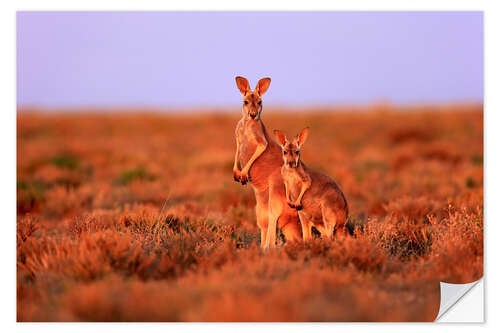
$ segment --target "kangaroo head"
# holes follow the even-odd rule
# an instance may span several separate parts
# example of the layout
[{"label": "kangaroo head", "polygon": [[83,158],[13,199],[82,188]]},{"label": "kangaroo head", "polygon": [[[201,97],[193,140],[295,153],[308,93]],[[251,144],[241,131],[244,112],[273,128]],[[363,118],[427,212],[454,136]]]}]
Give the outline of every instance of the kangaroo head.
[{"label": "kangaroo head", "polygon": [[292,141],[288,140],[285,134],[278,130],[274,130],[274,133],[277,140],[282,149],[284,165],[287,167],[296,168],[300,165],[301,158],[300,157],[300,152],[301,148],[308,136],[309,128],[307,127],[302,130],[300,134],[296,135]]},{"label": "kangaroo head", "polygon": [[262,96],[267,90],[270,84],[271,80],[270,78],[264,78],[259,81],[254,91],[251,90],[247,79],[238,75],[236,78],[236,84],[243,96],[243,103],[242,112],[244,117],[248,117],[254,120],[260,119],[260,114],[262,111]]}]

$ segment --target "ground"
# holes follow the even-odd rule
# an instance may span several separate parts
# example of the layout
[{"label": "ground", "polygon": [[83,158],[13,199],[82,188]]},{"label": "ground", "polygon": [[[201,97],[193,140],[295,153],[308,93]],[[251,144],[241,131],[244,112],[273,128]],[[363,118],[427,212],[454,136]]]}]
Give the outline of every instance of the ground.
[{"label": "ground", "polygon": [[262,253],[255,218],[255,200],[252,188],[233,182],[232,169],[235,148],[234,129],[240,114],[211,111],[177,114],[117,110],[105,113],[92,110],[75,113],[18,110],[17,126],[17,321],[433,321],[438,313],[440,299],[439,282],[464,283],[475,281],[483,275],[483,106],[435,106],[396,108],[380,106],[352,109],[325,109],[265,110],[262,117],[268,129],[281,129],[290,136],[309,125],[310,135],[301,152],[305,164],[332,176],[344,192],[349,204],[351,236],[333,241],[317,238],[306,244],[280,241],[278,249]]}]

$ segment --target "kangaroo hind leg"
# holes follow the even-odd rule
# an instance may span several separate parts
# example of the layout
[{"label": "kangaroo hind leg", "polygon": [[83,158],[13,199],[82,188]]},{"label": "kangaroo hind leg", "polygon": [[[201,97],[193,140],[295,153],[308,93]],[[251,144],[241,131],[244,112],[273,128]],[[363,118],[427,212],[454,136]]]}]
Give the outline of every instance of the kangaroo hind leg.
[{"label": "kangaroo hind leg", "polygon": [[269,197],[267,192],[263,193],[256,193],[256,202],[257,200],[256,208],[256,212],[257,224],[260,229],[261,233],[261,247],[264,248],[266,243],[268,230],[268,220],[269,212],[268,201]]},{"label": "kangaroo hind leg", "polygon": [[335,215],[336,215],[336,224],[335,233],[336,237],[344,237],[348,235],[348,230],[346,225],[347,221],[347,216],[345,212],[343,211],[337,211]]},{"label": "kangaroo hind leg", "polygon": [[304,242],[309,241],[312,237],[312,223],[309,219],[304,213],[300,212],[299,211],[300,224],[301,222],[303,239]]},{"label": "kangaroo hind leg", "polygon": [[334,211],[328,207],[322,207],[322,213],[323,227],[324,235],[322,231],[322,235],[323,237],[332,239],[334,235],[335,226],[336,226],[337,219],[336,215]]},{"label": "kangaroo hind leg", "polygon": [[278,185],[274,184],[269,187],[268,218],[268,227],[265,248],[275,247],[278,220],[282,214],[283,210],[282,189]]}]

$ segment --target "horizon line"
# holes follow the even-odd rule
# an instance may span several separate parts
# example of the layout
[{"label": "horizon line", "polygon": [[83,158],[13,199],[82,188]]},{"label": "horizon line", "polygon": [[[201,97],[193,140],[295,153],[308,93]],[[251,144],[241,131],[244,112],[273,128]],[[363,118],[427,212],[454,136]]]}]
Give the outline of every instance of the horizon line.
[{"label": "horizon line", "polygon": [[[231,113],[236,109],[240,111],[239,104],[222,106],[164,106],[142,105],[113,105],[63,106],[22,105],[16,105],[16,112],[23,113],[91,113],[99,112],[108,113],[124,112],[131,113],[135,112],[142,113],[204,113],[208,112]],[[423,102],[413,102],[399,103],[387,101],[374,102],[319,104],[290,105],[278,104],[266,105],[262,112],[274,112],[287,111],[292,112],[307,109],[314,111],[344,111],[347,109],[355,110],[386,109],[395,109],[434,108],[475,108],[479,107],[484,108],[484,101],[480,100],[453,100],[455,101]]]}]

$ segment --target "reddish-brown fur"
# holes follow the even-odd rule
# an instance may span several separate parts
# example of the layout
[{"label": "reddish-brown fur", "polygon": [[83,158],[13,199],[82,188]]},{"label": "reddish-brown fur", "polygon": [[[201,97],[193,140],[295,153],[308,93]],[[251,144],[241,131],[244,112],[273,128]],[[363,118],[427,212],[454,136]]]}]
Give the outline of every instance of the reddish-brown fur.
[{"label": "reddish-brown fur", "polygon": [[285,186],[286,199],[289,206],[298,210],[301,223],[304,241],[311,239],[311,229],[313,225],[320,231],[323,236],[333,237],[335,229],[339,235],[345,233],[345,225],[347,221],[348,211],[348,206],[344,195],[333,179],[328,176],[307,167],[301,160],[301,156],[300,151],[307,137],[309,129],[306,128],[290,142],[280,130],[273,131],[282,149],[283,165],[281,169],[281,173]]},{"label": "reddish-brown fur", "polygon": [[[276,227],[280,227],[287,240],[301,240],[301,228],[297,213],[286,204],[284,185],[280,173],[281,161],[281,150],[279,146],[268,134],[260,116],[262,109],[261,98],[270,84],[270,78],[261,79],[253,92],[249,89],[248,80],[238,76],[235,81],[243,96],[242,117],[236,127],[236,135],[237,147],[233,171],[235,180],[240,181],[243,185],[250,180],[255,193],[257,203],[256,208],[257,223],[261,231],[261,247],[266,248],[275,246]],[[251,167],[251,178],[248,176]]]}]

